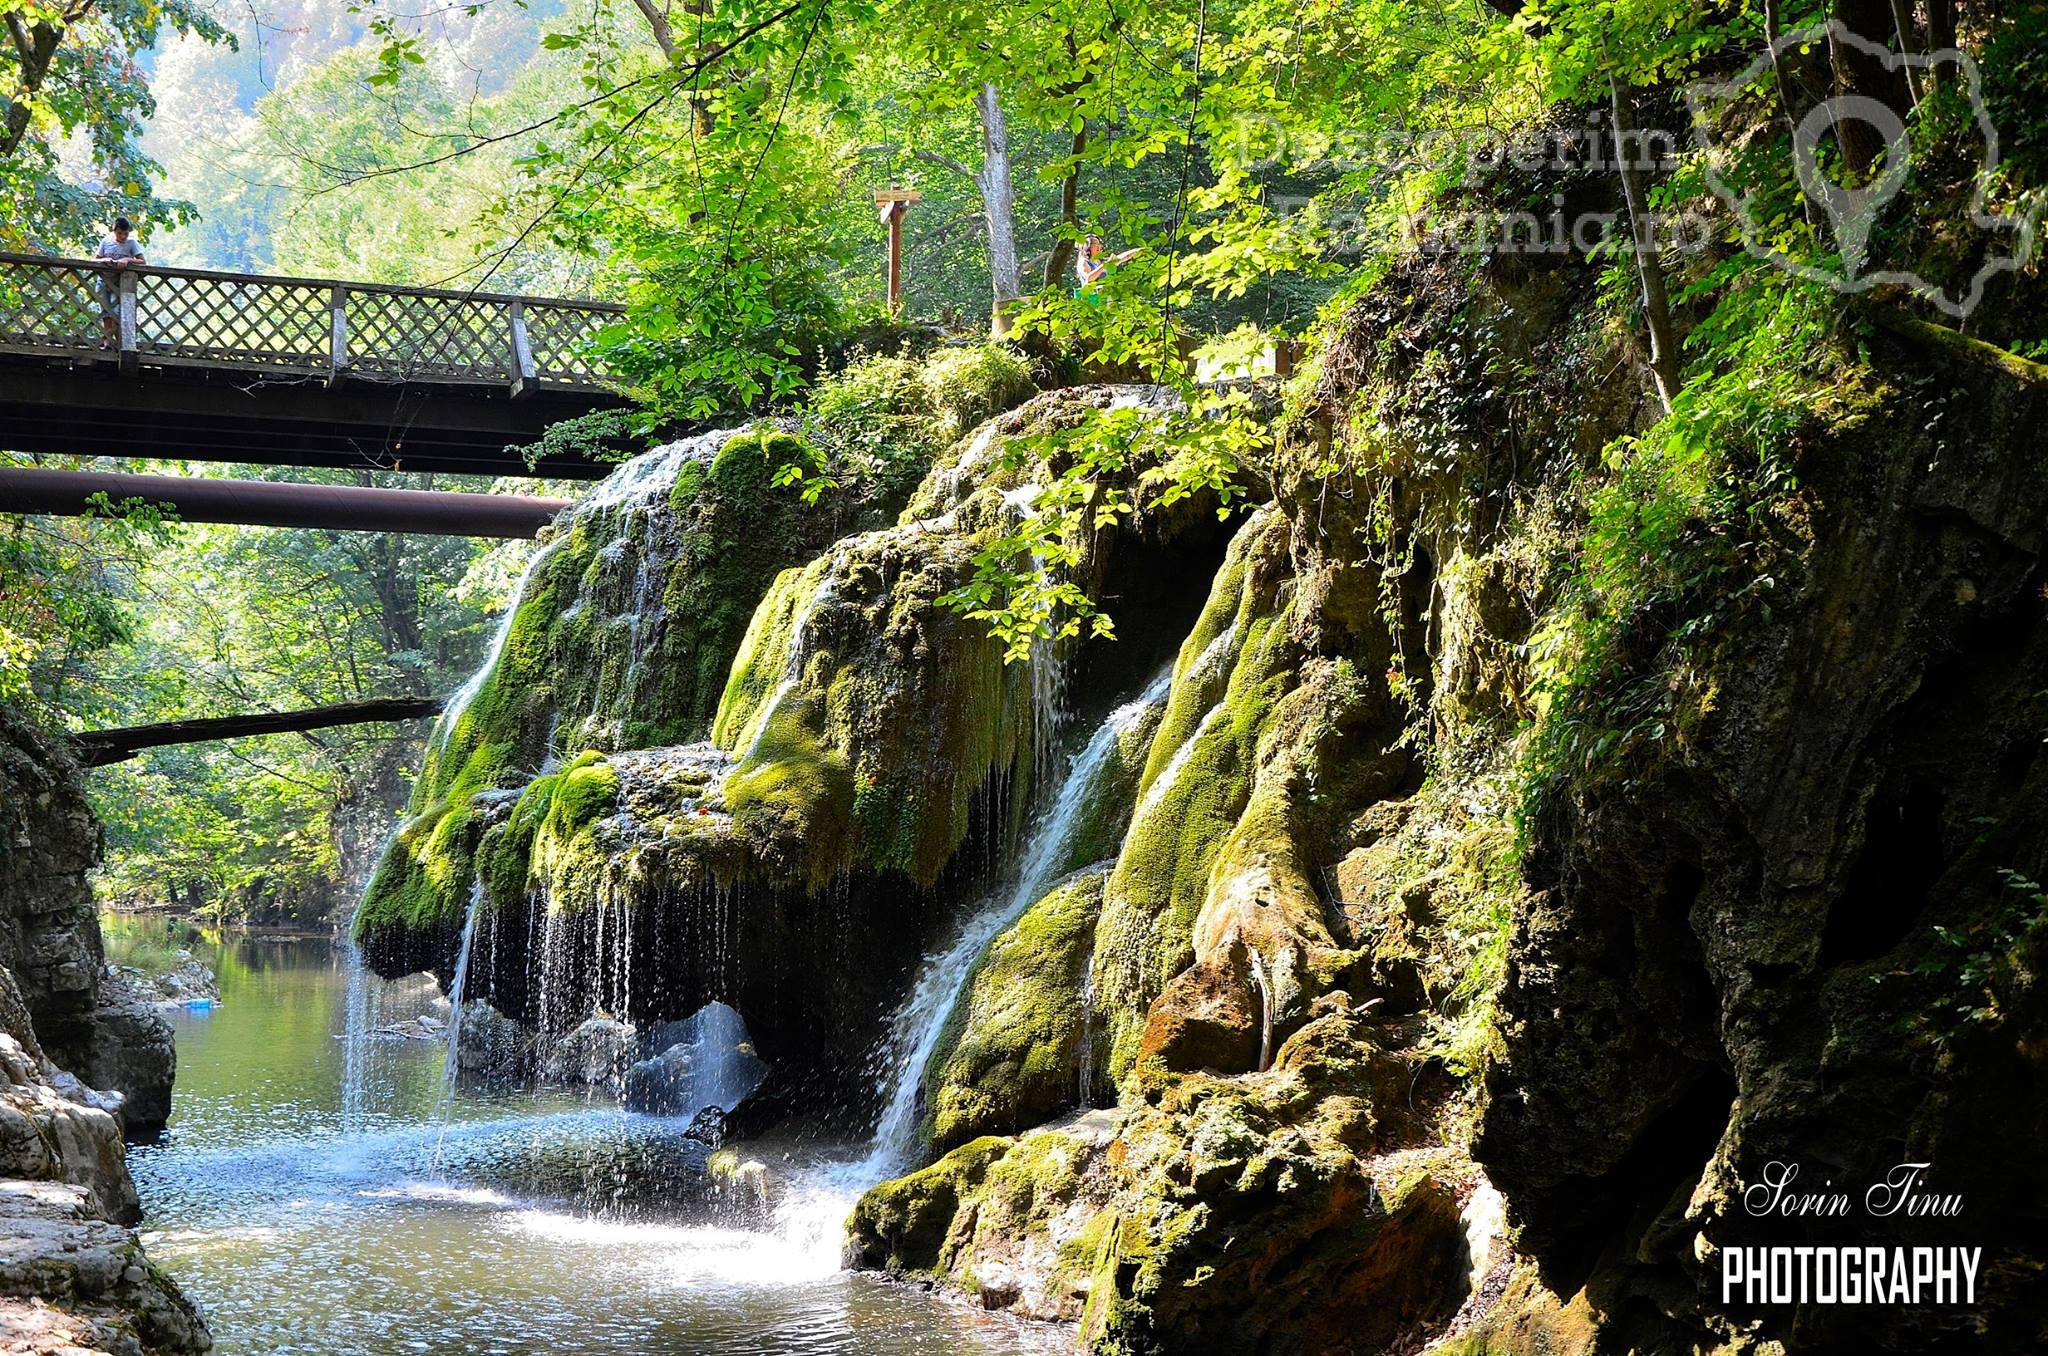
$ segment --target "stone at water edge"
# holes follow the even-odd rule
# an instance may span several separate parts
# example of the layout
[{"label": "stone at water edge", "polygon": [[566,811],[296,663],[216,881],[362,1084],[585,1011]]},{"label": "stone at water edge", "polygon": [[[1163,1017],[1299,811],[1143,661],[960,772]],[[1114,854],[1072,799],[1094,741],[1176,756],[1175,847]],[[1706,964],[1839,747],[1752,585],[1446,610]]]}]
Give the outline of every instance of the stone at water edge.
[{"label": "stone at water edge", "polygon": [[116,1091],[124,1097],[118,1115],[124,1135],[131,1140],[148,1140],[162,1132],[170,1115],[176,1068],[176,1054],[172,1029],[154,1002],[132,991],[125,976],[103,981],[93,1016],[95,1036],[82,1074],[92,1086]]},{"label": "stone at water edge", "polygon": [[542,1053],[541,1074],[545,1081],[593,1086],[615,1086],[632,1060],[637,1044],[636,1033],[631,1025],[603,1017],[590,1017]]},{"label": "stone at water edge", "polygon": [[495,1077],[513,1077],[524,1073],[532,1067],[535,1043],[532,1033],[517,1021],[500,1013],[488,1003],[481,1000],[468,1000],[463,1005],[456,1052],[456,1065],[461,1071]]},{"label": "stone at water edge", "polygon": [[658,1023],[649,1028],[646,1047],[655,1054],[632,1065],[625,1074],[624,1095],[627,1108],[654,1114],[689,1115],[707,1107],[731,1113],[766,1080],[771,1067],[757,1055],[740,1014],[725,1003],[711,1001],[687,1019]]}]

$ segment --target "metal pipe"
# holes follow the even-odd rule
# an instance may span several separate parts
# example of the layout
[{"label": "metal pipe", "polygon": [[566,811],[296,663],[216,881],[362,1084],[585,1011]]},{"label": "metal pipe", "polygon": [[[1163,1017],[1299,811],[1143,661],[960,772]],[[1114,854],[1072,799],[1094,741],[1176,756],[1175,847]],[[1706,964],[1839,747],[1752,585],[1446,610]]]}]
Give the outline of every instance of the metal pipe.
[{"label": "metal pipe", "polygon": [[361,531],[530,539],[571,502],[563,499],[437,491],[0,467],[0,512],[69,516],[98,514],[92,496],[102,493],[113,506],[132,499],[172,507],[182,521]]}]

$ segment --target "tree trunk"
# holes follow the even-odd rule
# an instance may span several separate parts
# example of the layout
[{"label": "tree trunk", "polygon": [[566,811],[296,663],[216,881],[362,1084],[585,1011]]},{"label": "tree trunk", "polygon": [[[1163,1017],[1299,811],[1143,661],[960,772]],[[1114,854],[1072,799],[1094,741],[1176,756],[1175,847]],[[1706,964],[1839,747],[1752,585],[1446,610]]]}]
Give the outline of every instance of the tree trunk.
[{"label": "tree trunk", "polygon": [[378,699],[296,711],[195,719],[76,733],[71,736],[82,764],[95,767],[129,759],[143,748],[231,739],[264,734],[301,732],[350,725],[417,719],[438,713],[446,698],[436,696]]},{"label": "tree trunk", "polygon": [[1073,162],[1062,185],[1061,214],[1062,229],[1047,260],[1044,285],[1051,287],[1060,285],[1062,277],[1073,261],[1076,245],[1073,236],[1077,229],[1077,206],[1080,159],[1086,148],[1086,120],[1074,133],[1071,151]]},{"label": "tree trunk", "polygon": [[[1956,44],[1956,0],[1928,0],[1928,47],[1930,52],[1938,52],[1954,48]],[[1933,82],[1938,88],[1953,77],[1953,65],[1934,64],[1929,69]]]},{"label": "tree trunk", "polygon": [[[1830,42],[1830,56],[1836,96],[1846,98],[1860,96],[1874,99],[1900,115],[1911,105],[1903,73],[1889,68],[1884,60],[1846,42]],[[1834,126],[1846,166],[1853,180],[1860,182],[1885,155],[1888,143],[1879,128],[1860,118],[1842,118]],[[1867,41],[1889,48],[1894,24],[1890,0],[1834,0],[1832,17],[1853,33]]]},{"label": "tree trunk", "polygon": [[1646,198],[1635,156],[1641,152],[1641,141],[1633,135],[1634,123],[1619,82],[1610,74],[1609,81],[1613,112],[1616,159],[1631,223],[1632,246],[1642,288],[1646,323],[1650,344],[1650,364],[1662,403],[1668,413],[1680,389],[1679,349],[1669,312],[1668,294],[1654,227],[1647,212]]},{"label": "tree trunk", "polygon": [[[26,133],[31,119],[30,104],[44,82],[65,33],[65,26],[43,22],[27,25],[16,15],[8,15],[6,20],[10,39],[15,46],[20,68],[17,89],[7,97],[4,127],[0,127],[0,160],[12,157]],[[89,4],[78,11],[79,18],[89,9]]]},{"label": "tree trunk", "polygon": [[1015,207],[1007,123],[996,85],[985,82],[974,99],[982,130],[982,162],[976,180],[983,202],[987,225],[993,304],[997,307],[1021,294],[1015,220]]}]

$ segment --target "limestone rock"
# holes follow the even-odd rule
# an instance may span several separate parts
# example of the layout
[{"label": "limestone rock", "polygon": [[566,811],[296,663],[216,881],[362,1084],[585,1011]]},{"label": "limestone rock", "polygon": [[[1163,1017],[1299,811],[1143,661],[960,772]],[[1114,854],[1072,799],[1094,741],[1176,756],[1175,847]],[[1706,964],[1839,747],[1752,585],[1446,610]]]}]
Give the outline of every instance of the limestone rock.
[{"label": "limestone rock", "polygon": [[633,1026],[607,1017],[590,1017],[541,1053],[541,1075],[546,1081],[596,1087],[617,1087],[621,1082],[638,1045]]},{"label": "limestone rock", "polygon": [[169,1118],[177,1063],[172,1029],[155,1004],[131,990],[124,976],[102,980],[99,1002],[93,1013],[94,1036],[84,1074],[90,1084],[122,1093],[120,1118],[124,1134],[132,1140],[149,1139],[161,1132]]},{"label": "limestone rock", "polygon": [[459,1070],[488,1077],[512,1077],[530,1071],[533,1061],[534,1038],[526,1028],[480,998],[464,1001],[457,1038],[456,1060]]},{"label": "limestone rock", "polygon": [[650,1032],[649,1046],[659,1046],[660,1053],[630,1065],[624,1077],[624,1101],[630,1109],[658,1114],[691,1116],[707,1108],[730,1114],[765,1081],[770,1069],[754,1050],[740,1014],[724,1003],[711,1003],[687,1020],[661,1023]]},{"label": "limestone rock", "polygon": [[0,1335],[9,1351],[107,1353],[111,1356],[178,1356],[210,1350],[211,1340],[203,1323],[173,1282],[151,1265],[133,1231],[101,1218],[86,1187],[50,1182],[0,1181]]},{"label": "limestone rock", "polygon": [[1090,1014],[1081,1003],[1105,873],[1097,868],[1064,881],[990,944],[952,1017],[957,1031],[936,1050],[925,1095],[933,1113],[932,1144],[943,1152],[985,1134],[1015,1134],[1072,1106],[1095,1061]]}]

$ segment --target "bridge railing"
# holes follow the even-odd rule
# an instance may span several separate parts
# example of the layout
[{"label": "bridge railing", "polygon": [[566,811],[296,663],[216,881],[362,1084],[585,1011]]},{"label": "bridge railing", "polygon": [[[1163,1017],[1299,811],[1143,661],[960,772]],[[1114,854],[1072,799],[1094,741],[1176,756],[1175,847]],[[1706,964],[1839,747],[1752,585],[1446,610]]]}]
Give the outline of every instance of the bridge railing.
[{"label": "bridge railing", "polygon": [[[129,371],[144,365],[228,367],[341,380],[507,386],[514,394],[545,388],[589,389],[602,386],[606,375],[591,355],[591,340],[624,309],[607,303],[146,266],[109,270],[90,261],[0,253],[0,352],[97,356],[105,349]],[[102,320],[115,319],[111,343]]]}]

